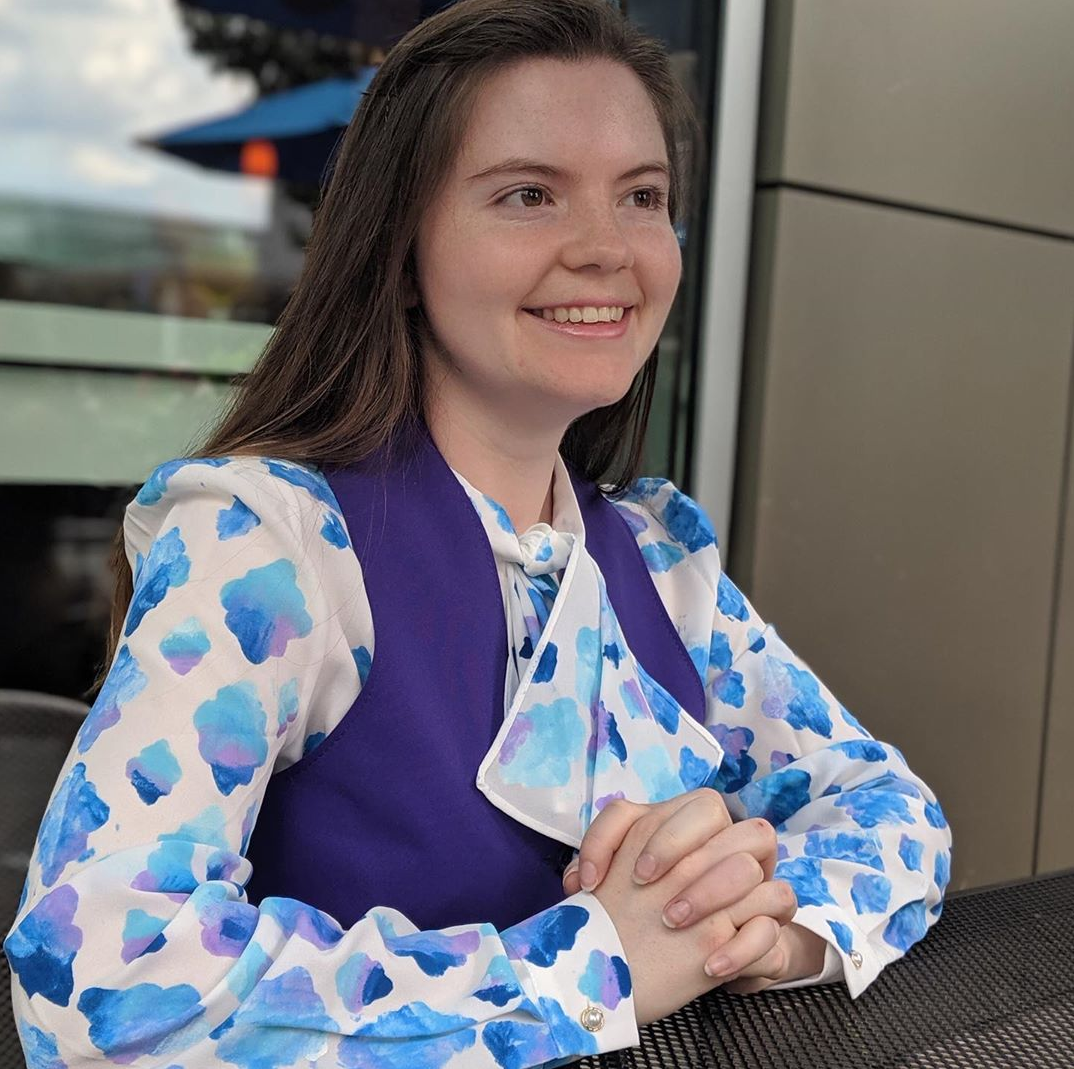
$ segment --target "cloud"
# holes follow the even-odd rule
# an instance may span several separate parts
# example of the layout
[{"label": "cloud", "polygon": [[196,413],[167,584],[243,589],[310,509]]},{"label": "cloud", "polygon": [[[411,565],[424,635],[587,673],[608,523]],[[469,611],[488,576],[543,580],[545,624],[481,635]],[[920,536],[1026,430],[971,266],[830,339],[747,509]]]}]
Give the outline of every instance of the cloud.
[{"label": "cloud", "polygon": [[136,139],[244,108],[256,98],[252,78],[237,72],[213,72],[208,58],[191,52],[174,3],[157,0],[39,0],[31,6],[0,2],[0,142],[6,149],[0,164],[0,191],[33,199],[92,205],[253,229],[266,226],[270,191],[265,180],[215,174],[136,145]]},{"label": "cloud", "polygon": [[92,184],[103,186],[145,187],[151,184],[153,179],[153,170],[143,162],[123,157],[120,153],[99,145],[83,144],[73,146],[70,157],[74,172]]},{"label": "cloud", "polygon": [[[11,44],[0,45],[0,91],[0,98],[9,99],[9,91],[5,88],[9,83],[13,83],[22,76],[26,65],[26,58]],[[2,12],[4,0],[0,0],[0,12]]]}]

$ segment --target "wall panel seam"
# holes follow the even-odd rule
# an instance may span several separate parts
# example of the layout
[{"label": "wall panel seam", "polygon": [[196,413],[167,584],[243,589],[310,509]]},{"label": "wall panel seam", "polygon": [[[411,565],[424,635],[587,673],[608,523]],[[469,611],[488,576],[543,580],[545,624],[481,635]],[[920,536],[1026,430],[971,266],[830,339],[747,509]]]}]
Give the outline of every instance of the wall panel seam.
[{"label": "wall panel seam", "polygon": [[1062,588],[1069,498],[1071,492],[1072,456],[1074,449],[1074,324],[1072,324],[1071,357],[1068,375],[1068,395],[1063,457],[1059,489],[1059,506],[1049,628],[1049,640],[1046,658],[1040,757],[1037,787],[1037,809],[1032,856],[1035,873],[1039,872],[1040,864],[1041,831],[1045,793],[1045,778],[1047,770],[1047,756]]},{"label": "wall panel seam", "polygon": [[773,181],[768,180],[757,183],[757,189],[767,191],[790,191],[848,201],[897,211],[901,211],[1017,233],[1068,243],[1074,243],[1074,233],[1068,234],[1062,232],[1028,226],[1014,222],[973,215],[911,202],[906,202],[873,196],[852,191],[785,180]]}]

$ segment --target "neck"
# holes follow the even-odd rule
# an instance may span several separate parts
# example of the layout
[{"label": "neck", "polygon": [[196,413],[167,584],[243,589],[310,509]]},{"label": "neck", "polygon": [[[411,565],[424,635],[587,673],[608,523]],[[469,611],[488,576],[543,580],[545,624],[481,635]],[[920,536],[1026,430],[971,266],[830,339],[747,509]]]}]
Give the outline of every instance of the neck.
[{"label": "neck", "polygon": [[551,524],[553,508],[552,486],[560,434],[534,435],[523,428],[502,426],[488,411],[457,412],[434,402],[427,405],[426,420],[432,439],[448,464],[476,488],[502,505],[519,535],[538,521]]}]

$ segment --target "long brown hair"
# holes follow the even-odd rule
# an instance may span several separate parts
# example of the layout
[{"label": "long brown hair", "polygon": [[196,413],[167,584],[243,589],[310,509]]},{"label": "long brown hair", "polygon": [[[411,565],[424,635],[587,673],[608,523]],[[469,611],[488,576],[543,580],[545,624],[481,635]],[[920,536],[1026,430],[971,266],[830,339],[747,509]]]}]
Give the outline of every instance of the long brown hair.
[{"label": "long brown hair", "polygon": [[[630,68],[644,85],[663,129],[670,169],[669,210],[673,223],[681,220],[691,163],[699,163],[699,126],[690,99],[673,76],[664,46],[635,27],[606,0],[462,0],[419,24],[390,50],[345,132],[330,181],[314,219],[304,269],[264,351],[237,388],[214,430],[189,456],[269,455],[319,467],[355,462],[373,454],[423,414],[420,338],[429,327],[421,303],[409,308],[409,295],[418,293],[413,246],[423,212],[449,174],[478,89],[489,75],[525,58],[608,59]],[[560,444],[564,458],[581,476],[604,485],[610,494],[621,493],[638,474],[655,381],[657,353],[655,349],[622,399],[574,420]],[[133,590],[120,531],[113,554],[116,585],[105,669],[113,657]]]}]

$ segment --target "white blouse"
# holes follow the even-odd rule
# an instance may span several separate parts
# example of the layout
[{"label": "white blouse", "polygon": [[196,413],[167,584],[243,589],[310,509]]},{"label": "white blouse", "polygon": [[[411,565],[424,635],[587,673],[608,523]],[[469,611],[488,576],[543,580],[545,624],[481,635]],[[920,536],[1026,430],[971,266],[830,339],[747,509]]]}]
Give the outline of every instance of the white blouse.
[{"label": "white blouse", "polygon": [[[304,903],[276,898],[252,907],[243,892],[252,870],[244,854],[269,777],[321,744],[353,705],[375,655],[374,629],[359,563],[329,484],[314,470],[267,457],[172,461],[155,470],[126,512],[125,533],[135,586],[122,644],[58,780],[39,833],[19,914],[6,942],[16,1016],[29,1064],[168,1066],[535,1066],[637,1043],[629,966],[613,925],[594,895],[580,893],[501,932],[488,923],[420,933],[398,910],[378,906],[348,929]],[[458,476],[480,517],[497,561],[509,641],[504,724],[474,778],[493,805],[561,842],[578,845],[594,812],[614,796],[653,802],[705,783],[720,789],[735,820],[762,815],[778,828],[780,877],[794,885],[800,905],[794,921],[826,939],[830,950],[822,979],[843,976],[854,997],[936,922],[949,874],[950,832],[934,796],[893,747],[876,742],[757,614],[722,571],[711,524],[697,505],[664,479],[640,479],[615,506],[632,530],[660,598],[705,687],[705,726],[699,725],[635,662],[607,598],[566,469],[559,460],[553,483],[553,522],[516,535],[503,508]]]}]

